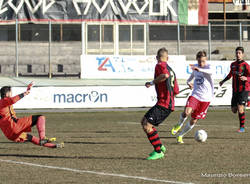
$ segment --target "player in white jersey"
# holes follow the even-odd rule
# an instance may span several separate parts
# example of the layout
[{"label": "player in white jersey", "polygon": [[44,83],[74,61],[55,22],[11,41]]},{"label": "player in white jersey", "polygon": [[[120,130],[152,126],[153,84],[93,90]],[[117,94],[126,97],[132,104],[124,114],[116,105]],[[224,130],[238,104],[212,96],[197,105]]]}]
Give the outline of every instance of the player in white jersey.
[{"label": "player in white jersey", "polygon": [[[204,51],[199,51],[196,56],[196,57],[198,64],[190,65],[193,71],[191,75],[187,81],[187,85],[193,90],[191,95],[188,99],[183,113],[181,113],[179,121],[172,129],[171,133],[174,135],[179,131],[190,114],[191,114],[191,118],[190,120],[179,134],[177,137],[177,143],[184,143],[183,140],[183,136],[191,130],[194,126],[197,123],[198,119],[204,119],[206,115],[209,105],[213,97],[214,91],[213,81],[212,76],[212,70],[210,65],[206,63],[207,58],[206,56],[206,52]],[[194,83],[190,82],[194,79]]]}]

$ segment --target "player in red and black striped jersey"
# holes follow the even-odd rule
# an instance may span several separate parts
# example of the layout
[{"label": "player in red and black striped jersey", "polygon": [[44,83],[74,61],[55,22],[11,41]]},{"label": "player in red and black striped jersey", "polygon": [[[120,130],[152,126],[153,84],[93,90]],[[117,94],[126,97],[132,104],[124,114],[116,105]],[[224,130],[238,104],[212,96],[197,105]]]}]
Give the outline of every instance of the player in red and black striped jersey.
[{"label": "player in red and black striped jersey", "polygon": [[174,109],[174,99],[175,95],[179,93],[179,89],[174,71],[171,68],[167,63],[168,59],[168,52],[165,47],[158,50],[157,57],[158,62],[155,68],[155,73],[154,80],[150,82],[146,82],[145,86],[148,88],[149,87],[155,84],[155,88],[157,93],[157,102],[155,106],[154,106],[146,113],[141,122],[143,129],[147,135],[150,142],[154,147],[154,151],[149,154],[148,160],[155,160],[164,157],[164,153],[166,149],[162,144],[160,140],[159,136],[155,127],[162,123],[169,115]]},{"label": "player in red and black striped jersey", "polygon": [[231,64],[229,73],[224,80],[223,80],[219,83],[221,87],[222,86],[224,82],[228,80],[232,77],[233,79],[232,85],[233,93],[231,103],[232,112],[235,113],[239,112],[238,113],[240,123],[240,127],[238,131],[239,132],[245,132],[245,125],[244,127],[245,121],[245,115],[244,108],[248,100],[248,94],[250,90],[250,84],[249,86],[250,78],[250,68],[248,64],[248,63],[243,60],[244,56],[244,48],[242,47],[237,47],[236,50],[236,61],[232,63]]}]

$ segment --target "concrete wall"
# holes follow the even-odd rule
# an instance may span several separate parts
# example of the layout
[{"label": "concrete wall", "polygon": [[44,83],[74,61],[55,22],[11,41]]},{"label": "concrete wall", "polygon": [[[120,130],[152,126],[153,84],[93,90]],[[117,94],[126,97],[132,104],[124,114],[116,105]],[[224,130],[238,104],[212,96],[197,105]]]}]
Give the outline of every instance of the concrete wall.
[{"label": "concrete wall", "polygon": [[[20,42],[18,46],[19,50],[18,52],[19,62],[19,73],[26,74],[28,73],[27,69],[28,65],[32,65],[32,74],[47,74],[49,71],[49,57],[48,42]],[[63,65],[63,73],[79,73],[81,69],[80,68],[81,42],[53,42],[51,45],[51,59],[52,73],[58,73],[57,68],[59,64]],[[15,42],[0,42],[0,59],[1,71],[0,76],[15,76],[15,64],[16,60],[15,51]],[[212,41],[212,52],[217,54],[212,54],[212,60],[230,60],[230,61],[234,59],[234,49],[239,45],[239,41]],[[181,42],[181,54],[186,55],[188,60],[195,60],[195,54],[200,50],[208,50],[208,41],[187,41],[185,42]],[[147,50],[148,55],[155,55],[158,48],[162,47],[166,47],[171,55],[177,54],[177,41],[158,41],[156,42],[149,42]],[[112,54],[113,50],[113,43],[106,43],[103,48],[107,49],[101,53],[104,54]],[[243,42],[246,52],[246,59],[250,60],[250,46],[249,42]],[[130,44],[125,42],[120,42],[120,49],[130,49]],[[99,49],[99,43],[88,43],[89,48],[94,49]],[[133,47],[138,49],[143,48],[143,43],[137,42],[133,44]],[[133,55],[143,54],[143,50],[140,52],[132,52]],[[128,51],[123,51],[125,52],[120,52],[120,54],[132,54]],[[88,54],[100,54],[92,51]]]}]

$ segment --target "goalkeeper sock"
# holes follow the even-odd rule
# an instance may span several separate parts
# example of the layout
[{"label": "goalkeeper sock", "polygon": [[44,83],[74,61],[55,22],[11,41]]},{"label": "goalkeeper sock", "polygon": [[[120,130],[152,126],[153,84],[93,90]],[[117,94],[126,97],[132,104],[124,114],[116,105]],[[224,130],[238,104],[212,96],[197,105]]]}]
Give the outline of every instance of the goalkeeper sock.
[{"label": "goalkeeper sock", "polygon": [[38,116],[37,124],[36,124],[39,135],[40,140],[41,139],[44,139],[45,137],[45,117],[44,116],[40,116],[39,118]]},{"label": "goalkeeper sock", "polygon": [[189,132],[194,126],[195,125],[190,125],[190,122],[188,122],[182,131],[179,135],[179,136],[183,136]]}]

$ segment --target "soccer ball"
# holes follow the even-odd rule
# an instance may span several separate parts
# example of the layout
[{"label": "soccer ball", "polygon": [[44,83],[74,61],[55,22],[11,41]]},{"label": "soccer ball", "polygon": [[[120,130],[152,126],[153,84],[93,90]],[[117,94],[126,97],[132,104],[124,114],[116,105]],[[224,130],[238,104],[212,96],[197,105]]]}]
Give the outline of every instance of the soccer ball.
[{"label": "soccer ball", "polygon": [[199,142],[205,142],[207,139],[207,134],[205,130],[197,130],[195,134],[195,140]]}]

